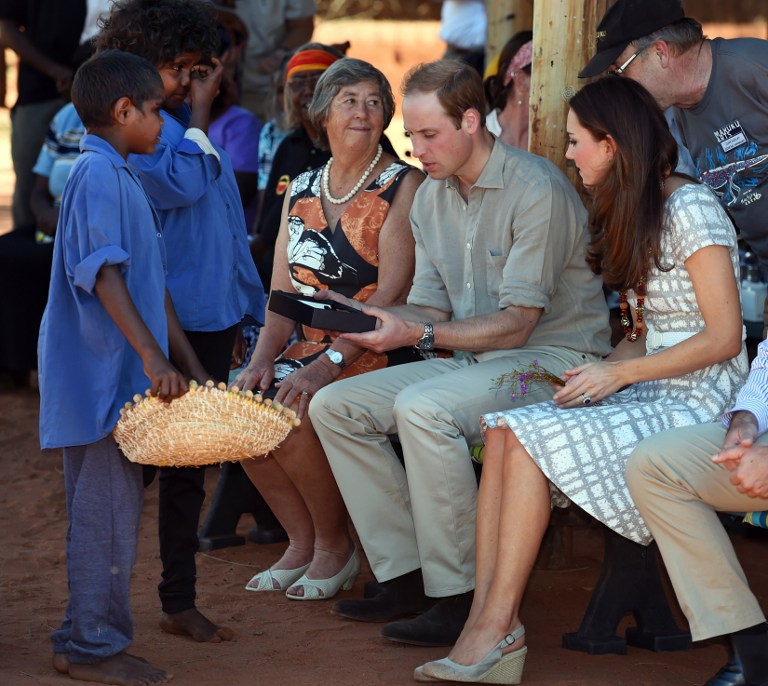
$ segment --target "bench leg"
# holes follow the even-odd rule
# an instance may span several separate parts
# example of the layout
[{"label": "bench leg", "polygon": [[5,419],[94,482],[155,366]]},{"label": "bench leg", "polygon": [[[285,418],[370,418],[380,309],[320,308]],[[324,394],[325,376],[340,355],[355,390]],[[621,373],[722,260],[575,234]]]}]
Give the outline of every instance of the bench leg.
[{"label": "bench leg", "polygon": [[[629,540],[605,527],[605,554],[601,574],[578,632],[563,634],[562,644],[564,648],[594,654],[616,653],[626,655],[627,645],[658,651],[687,650],[691,643],[690,633],[679,629],[672,616],[661,580],[657,562],[657,547],[654,543],[646,547]],[[633,613],[638,626],[627,629],[625,639],[615,634],[617,626],[627,612]]]},{"label": "bench leg", "polygon": [[204,522],[199,533],[199,550],[206,552],[221,548],[241,545],[245,545],[245,537],[236,534],[236,530],[242,514],[251,513],[258,525],[248,531],[248,540],[258,543],[273,543],[287,540],[287,535],[259,492],[252,483],[239,463],[228,462],[222,465],[220,477]]}]

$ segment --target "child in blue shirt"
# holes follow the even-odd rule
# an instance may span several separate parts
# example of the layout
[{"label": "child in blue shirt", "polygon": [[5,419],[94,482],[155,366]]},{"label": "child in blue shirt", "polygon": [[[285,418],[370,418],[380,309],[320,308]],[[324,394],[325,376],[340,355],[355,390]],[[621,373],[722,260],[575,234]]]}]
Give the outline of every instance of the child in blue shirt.
[{"label": "child in blue shirt", "polygon": [[167,360],[169,347],[180,369],[199,380],[206,375],[181,329],[165,287],[165,253],[159,223],[138,178],[125,161],[129,154],[150,154],[155,148],[163,121],[159,110],[163,97],[162,82],[152,64],[137,56],[109,50],[85,63],[75,77],[71,96],[87,131],[81,142],[82,153],[73,166],[63,194],[59,226],[55,239],[50,292],[39,335],[40,433],[42,448],[63,448],[64,477],[69,521],[66,546],[69,600],[60,629],[52,634],[55,669],[73,678],[110,684],[163,683],[170,677],[142,659],[124,652],[134,638],[129,593],[143,493],[142,468],[123,457],[112,435],[122,405],[149,386],[154,394],[169,401],[187,391],[185,377]]},{"label": "child in blue shirt", "polygon": [[[244,316],[263,322],[264,292],[250,253],[240,196],[232,166],[226,153],[211,142],[207,135],[211,108],[223,75],[222,63],[214,57],[219,42],[215,10],[205,0],[118,0],[96,41],[96,50],[119,48],[145,57],[156,66],[164,82],[163,129],[155,153],[129,157],[158,213],[168,255],[168,287],[182,325],[202,363],[216,381],[227,381],[236,334]],[[170,468],[159,469],[159,534],[163,576],[159,589],[163,612],[160,627],[169,633],[191,636],[194,640],[215,642],[232,639],[232,631],[208,620],[195,606],[197,532],[204,495],[204,467]]]}]

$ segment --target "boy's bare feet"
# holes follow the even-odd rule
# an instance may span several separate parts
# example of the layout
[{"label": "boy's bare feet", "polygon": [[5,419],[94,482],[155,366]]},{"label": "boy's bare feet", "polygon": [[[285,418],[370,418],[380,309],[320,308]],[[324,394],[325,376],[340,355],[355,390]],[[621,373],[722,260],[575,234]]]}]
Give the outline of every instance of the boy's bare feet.
[{"label": "boy's bare feet", "polygon": [[73,679],[108,684],[115,686],[149,686],[156,684],[167,683],[174,677],[163,670],[152,665],[142,658],[122,652],[99,663],[91,664],[82,664],[70,663],[66,654],[54,654],[53,665],[57,672],[66,673]]},{"label": "boy's bare feet", "polygon": [[61,674],[68,674],[69,670],[69,663],[68,656],[63,653],[55,653],[54,651],[52,658],[52,665],[55,671]]},{"label": "boy's bare feet", "polygon": [[[52,664],[55,671],[61,674],[69,674],[69,664],[68,654],[64,653],[55,653],[54,651],[52,659]],[[149,664],[147,660],[141,657],[133,655],[123,652],[122,654],[145,663],[145,664]]]},{"label": "boy's bare feet", "polygon": [[219,626],[213,623],[195,608],[191,608],[174,614],[162,613],[160,626],[163,631],[170,634],[188,636],[199,642],[211,642],[215,643],[231,640],[234,635],[233,631],[227,627]]}]

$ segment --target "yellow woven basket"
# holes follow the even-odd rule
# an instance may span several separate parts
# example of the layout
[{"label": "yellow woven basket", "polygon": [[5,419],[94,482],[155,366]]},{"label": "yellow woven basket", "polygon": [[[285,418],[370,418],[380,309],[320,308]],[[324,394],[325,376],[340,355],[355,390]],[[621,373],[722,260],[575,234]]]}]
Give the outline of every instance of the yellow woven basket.
[{"label": "yellow woven basket", "polygon": [[286,437],[292,428],[300,423],[295,412],[249,391],[242,393],[235,386],[229,391],[223,383],[216,387],[211,380],[202,386],[192,381],[187,393],[167,404],[148,394],[144,397],[137,395],[121,411],[121,416],[114,431],[114,436],[123,453],[131,462],[159,466],[199,466],[243,459],[265,454],[277,447]]}]

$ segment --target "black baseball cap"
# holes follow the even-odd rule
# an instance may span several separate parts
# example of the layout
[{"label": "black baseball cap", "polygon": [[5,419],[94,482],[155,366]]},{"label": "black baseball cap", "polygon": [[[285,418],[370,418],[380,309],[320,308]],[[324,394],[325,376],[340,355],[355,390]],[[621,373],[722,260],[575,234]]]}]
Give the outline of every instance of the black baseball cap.
[{"label": "black baseball cap", "polygon": [[685,17],[680,0],[619,0],[606,12],[597,29],[596,40],[597,52],[579,74],[579,78],[593,77],[605,72],[632,41],[650,34]]}]

